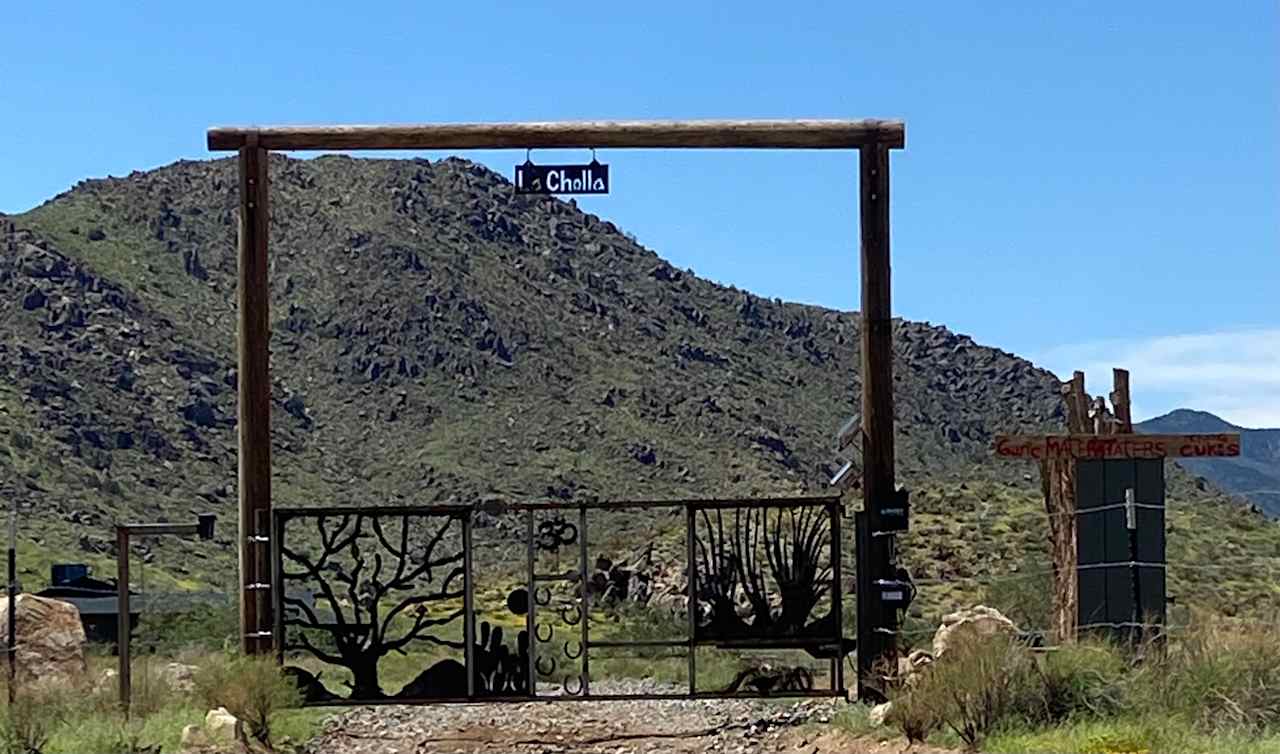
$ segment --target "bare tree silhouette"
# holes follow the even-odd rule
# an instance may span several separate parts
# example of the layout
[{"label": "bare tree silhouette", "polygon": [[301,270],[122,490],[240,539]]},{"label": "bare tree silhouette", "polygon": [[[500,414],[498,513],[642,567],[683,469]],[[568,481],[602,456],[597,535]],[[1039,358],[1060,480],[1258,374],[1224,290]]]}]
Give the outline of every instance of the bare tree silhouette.
[{"label": "bare tree silhouette", "polygon": [[[397,515],[399,531],[385,525],[375,509],[369,512],[315,517],[320,546],[318,556],[281,546],[282,564],[300,566],[300,571],[282,570],[283,582],[302,581],[314,590],[315,607],[285,590],[283,624],[300,630],[285,631],[284,650],[305,650],[326,663],[348,667],[352,674],[351,699],[385,698],[379,683],[378,662],[384,655],[403,651],[410,642],[423,641],[462,650],[464,644],[439,638],[431,630],[465,616],[462,607],[436,616],[429,605],[463,597],[464,557],[460,544],[445,543],[445,536],[462,525],[459,516]],[[312,641],[314,633],[321,633],[326,640]],[[425,541],[421,548],[411,547],[411,542]],[[332,620],[321,619],[325,611],[332,613]],[[443,543],[447,554],[436,555]],[[326,526],[331,519],[337,519],[337,525]],[[436,569],[448,569],[441,577]]]}]

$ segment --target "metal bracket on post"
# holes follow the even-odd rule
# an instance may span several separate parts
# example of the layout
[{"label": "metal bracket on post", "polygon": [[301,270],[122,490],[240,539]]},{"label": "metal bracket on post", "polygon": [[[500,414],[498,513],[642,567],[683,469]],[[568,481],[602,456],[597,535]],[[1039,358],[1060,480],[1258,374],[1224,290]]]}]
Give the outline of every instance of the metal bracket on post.
[{"label": "metal bracket on post", "polygon": [[255,546],[251,556],[253,580],[243,584],[242,589],[247,593],[253,593],[255,608],[256,624],[253,631],[246,632],[246,637],[259,640],[272,639],[272,601],[267,598],[271,588],[269,581],[270,563],[272,558],[271,537],[263,532],[269,532],[271,527],[270,511],[265,510],[256,511],[254,532],[245,537],[247,544]]}]

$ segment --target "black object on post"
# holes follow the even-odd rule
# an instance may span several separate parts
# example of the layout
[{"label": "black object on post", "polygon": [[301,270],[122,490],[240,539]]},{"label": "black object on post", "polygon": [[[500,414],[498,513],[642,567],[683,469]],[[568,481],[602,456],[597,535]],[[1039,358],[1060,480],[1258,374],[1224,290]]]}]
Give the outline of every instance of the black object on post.
[{"label": "black object on post", "polygon": [[873,524],[873,535],[878,536],[897,533],[906,533],[909,528],[909,490],[899,487],[894,490],[889,501],[878,509],[878,519]]},{"label": "black object on post", "polygon": [[211,540],[214,534],[215,514],[209,513],[198,514],[197,533],[200,540]]}]

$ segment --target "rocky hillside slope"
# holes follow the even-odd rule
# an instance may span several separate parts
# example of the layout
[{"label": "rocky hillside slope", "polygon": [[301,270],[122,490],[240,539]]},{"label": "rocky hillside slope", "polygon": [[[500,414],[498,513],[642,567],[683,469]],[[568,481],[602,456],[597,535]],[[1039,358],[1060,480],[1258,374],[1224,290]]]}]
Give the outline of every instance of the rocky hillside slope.
[{"label": "rocky hillside slope", "polygon": [[[765,299],[679,271],[608,222],[557,199],[515,195],[505,178],[470,162],[274,158],[271,259],[275,494],[278,505],[551,498],[572,500],[746,495],[820,490],[834,469],[830,434],[856,408],[859,392],[856,314]],[[87,181],[14,220],[14,250],[0,255],[0,450],[0,495],[19,501],[26,515],[28,578],[40,580],[46,559],[75,556],[105,565],[112,552],[109,524],[120,518],[173,520],[207,508],[222,514],[224,534],[214,546],[154,543],[155,577],[192,585],[228,580],[235,502],[234,286],[237,186],[234,161],[184,162],[123,178]],[[963,536],[970,489],[1006,503],[994,515],[1036,508],[1033,469],[990,460],[990,438],[997,431],[1056,429],[1062,414],[1054,376],[1015,356],[930,324],[898,321],[894,328],[899,478],[921,494],[921,569],[944,576],[975,570],[984,557],[1015,559],[1044,540],[1035,527],[1020,527],[983,552]],[[1246,510],[1217,501],[1225,516],[1242,517],[1250,537],[1258,533]]]}]

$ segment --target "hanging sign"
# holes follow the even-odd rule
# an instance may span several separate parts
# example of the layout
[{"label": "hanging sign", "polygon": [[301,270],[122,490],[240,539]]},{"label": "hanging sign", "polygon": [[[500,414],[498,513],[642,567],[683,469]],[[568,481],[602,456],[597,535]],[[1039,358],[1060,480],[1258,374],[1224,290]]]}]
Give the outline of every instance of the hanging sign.
[{"label": "hanging sign", "polygon": [[1236,433],[1212,434],[1128,434],[1106,435],[1079,434],[1061,435],[996,435],[995,440],[995,455],[1001,458],[1016,458],[1036,460],[1077,458],[1083,459],[1192,457],[1228,457],[1240,455],[1240,435]]},{"label": "hanging sign", "polygon": [[528,160],[515,168],[515,189],[517,194],[607,194],[609,190],[609,167],[594,160],[588,164],[566,165],[536,165]]}]

